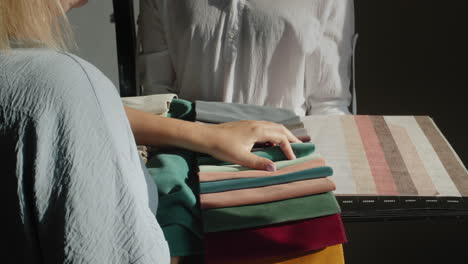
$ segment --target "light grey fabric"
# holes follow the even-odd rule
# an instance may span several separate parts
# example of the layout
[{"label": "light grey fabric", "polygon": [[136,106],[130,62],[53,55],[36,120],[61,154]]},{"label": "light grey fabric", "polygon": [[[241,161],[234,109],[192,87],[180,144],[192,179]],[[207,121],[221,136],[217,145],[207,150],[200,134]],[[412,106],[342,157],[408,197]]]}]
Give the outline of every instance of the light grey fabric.
[{"label": "light grey fabric", "polygon": [[306,129],[304,128],[296,128],[298,129],[294,129],[290,132],[295,136],[298,137],[302,137],[309,136],[309,135]]},{"label": "light grey fabric", "polygon": [[0,53],[0,154],[2,158],[0,197],[3,205],[2,218],[5,222],[0,228],[2,246],[0,250],[0,257],[6,263],[169,263],[169,251],[161,230],[149,205],[151,187],[146,182],[130,127],[117,91],[110,81],[93,66],[74,56],[45,49],[16,49],[7,53]]},{"label": "light grey fabric", "polygon": [[199,101],[195,101],[196,119],[197,121],[209,123],[221,123],[240,120],[262,120],[281,123],[282,121],[293,122],[291,121],[301,122],[300,119],[293,111],[286,109],[272,107],[243,104],[217,102]]}]

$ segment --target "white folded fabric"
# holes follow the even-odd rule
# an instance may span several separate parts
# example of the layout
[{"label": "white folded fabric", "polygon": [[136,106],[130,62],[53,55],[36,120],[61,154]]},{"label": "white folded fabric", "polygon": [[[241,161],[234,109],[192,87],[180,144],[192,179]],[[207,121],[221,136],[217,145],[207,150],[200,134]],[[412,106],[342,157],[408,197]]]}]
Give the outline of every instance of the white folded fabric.
[{"label": "white folded fabric", "polygon": [[127,97],[123,97],[122,100],[123,104],[128,107],[134,108],[134,109],[158,115],[166,116],[169,110],[170,104],[173,98],[177,98],[177,94],[159,94],[155,95],[143,96]]}]

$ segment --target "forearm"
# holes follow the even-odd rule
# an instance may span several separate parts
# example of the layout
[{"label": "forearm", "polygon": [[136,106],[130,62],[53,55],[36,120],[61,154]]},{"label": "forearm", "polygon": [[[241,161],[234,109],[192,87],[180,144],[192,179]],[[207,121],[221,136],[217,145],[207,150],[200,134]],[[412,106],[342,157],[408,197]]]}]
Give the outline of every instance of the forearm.
[{"label": "forearm", "polygon": [[159,116],[125,107],[126,113],[137,144],[157,146],[174,146],[209,154],[218,159],[257,169],[275,170],[274,163],[267,159],[256,156],[250,152],[255,143],[260,142],[268,142],[274,145],[280,146],[288,159],[294,159],[295,157],[289,142],[301,142],[296,138],[284,126],[274,123],[263,121],[249,121],[245,120],[214,125],[210,125],[185,121]]},{"label": "forearm", "polygon": [[164,117],[144,112],[127,107],[125,107],[126,113],[130,123],[137,144],[142,145],[148,145],[160,147],[163,146],[172,146],[184,148],[199,152],[207,152],[211,148],[210,144],[211,140],[205,140],[213,135],[212,128],[208,125],[197,123],[184,121],[176,119]]}]

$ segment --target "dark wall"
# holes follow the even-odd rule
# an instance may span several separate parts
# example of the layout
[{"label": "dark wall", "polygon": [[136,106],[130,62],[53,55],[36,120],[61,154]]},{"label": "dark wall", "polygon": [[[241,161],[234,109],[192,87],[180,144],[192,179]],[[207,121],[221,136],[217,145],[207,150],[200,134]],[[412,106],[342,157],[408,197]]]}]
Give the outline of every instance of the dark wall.
[{"label": "dark wall", "polygon": [[356,81],[358,105],[358,114],[407,115],[428,115],[432,117],[465,164],[468,165],[468,125],[467,83],[468,75],[468,11],[463,0],[446,1],[424,0],[355,0],[356,22],[356,30],[359,34],[356,60]]}]

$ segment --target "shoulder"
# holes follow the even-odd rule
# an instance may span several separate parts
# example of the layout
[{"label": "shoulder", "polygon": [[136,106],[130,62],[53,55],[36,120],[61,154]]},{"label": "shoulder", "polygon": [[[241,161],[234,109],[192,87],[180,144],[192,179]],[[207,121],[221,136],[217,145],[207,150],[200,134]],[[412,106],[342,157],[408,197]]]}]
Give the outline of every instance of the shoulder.
[{"label": "shoulder", "polygon": [[104,78],[106,77],[93,66],[85,61],[71,54],[47,49],[16,49],[0,55],[0,62],[4,75],[8,75],[9,83],[34,82],[38,85],[45,84],[52,86],[57,83],[67,83],[68,80],[75,81],[78,79],[86,83],[88,74],[101,75],[100,77]]},{"label": "shoulder", "polygon": [[0,64],[3,68],[0,72],[0,82],[2,97],[5,100],[0,99],[0,104],[7,105],[12,108],[27,109],[34,109],[39,106],[64,105],[73,106],[77,100],[95,101],[96,89],[105,89],[114,93],[117,91],[112,84],[98,69],[82,59],[69,53],[60,52],[48,49],[16,49],[11,52],[0,54]]},{"label": "shoulder", "polygon": [[72,54],[48,49],[23,49],[21,50],[14,50],[10,55],[6,55],[11,58],[10,60],[14,63],[10,69],[12,71],[20,70],[21,75],[27,74],[29,78],[40,77],[50,77],[46,80],[51,81],[55,79],[61,80],[74,77],[80,77],[85,78],[88,73],[98,74],[105,78],[105,76],[94,66],[82,59]]}]

